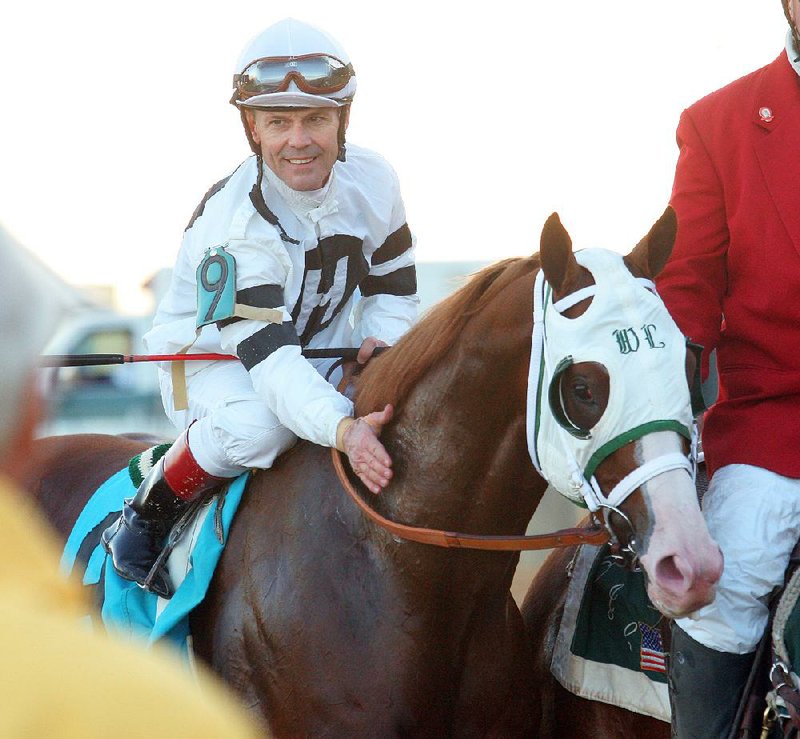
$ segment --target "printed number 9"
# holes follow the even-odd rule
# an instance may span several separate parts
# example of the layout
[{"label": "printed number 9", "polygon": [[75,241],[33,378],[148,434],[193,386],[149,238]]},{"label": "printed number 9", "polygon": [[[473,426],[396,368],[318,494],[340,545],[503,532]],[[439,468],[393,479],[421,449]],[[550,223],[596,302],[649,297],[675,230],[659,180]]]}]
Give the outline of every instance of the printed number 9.
[{"label": "printed number 9", "polygon": [[206,259],[202,265],[201,274],[201,281],[203,289],[208,293],[215,293],[203,321],[212,321],[218,304],[224,292],[228,277],[228,265],[223,257],[218,254]]}]

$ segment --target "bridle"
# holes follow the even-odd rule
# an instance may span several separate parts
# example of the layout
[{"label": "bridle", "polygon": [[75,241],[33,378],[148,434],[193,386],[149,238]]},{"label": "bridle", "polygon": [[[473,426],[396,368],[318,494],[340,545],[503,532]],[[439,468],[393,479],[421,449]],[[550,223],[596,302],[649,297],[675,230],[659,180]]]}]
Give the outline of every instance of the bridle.
[{"label": "bridle", "polygon": [[[601,504],[600,509],[604,511],[602,521],[609,537],[610,551],[610,557],[619,565],[631,571],[640,571],[639,557],[634,527],[629,517],[618,507]],[[612,528],[609,519],[611,512],[623,519],[627,526],[630,534],[624,543]]]}]

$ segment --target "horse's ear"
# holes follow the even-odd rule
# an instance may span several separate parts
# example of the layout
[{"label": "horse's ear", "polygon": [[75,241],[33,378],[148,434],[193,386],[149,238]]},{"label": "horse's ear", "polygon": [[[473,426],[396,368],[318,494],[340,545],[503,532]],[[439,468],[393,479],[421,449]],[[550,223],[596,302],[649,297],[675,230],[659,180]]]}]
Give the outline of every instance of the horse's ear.
[{"label": "horse's ear", "polygon": [[572,241],[562,224],[557,213],[553,213],[546,221],[543,228],[540,241],[540,255],[542,267],[546,279],[557,297],[567,290],[578,275],[578,265],[572,250]]},{"label": "horse's ear", "polygon": [[674,209],[669,205],[648,233],[624,259],[630,270],[652,279],[660,273],[670,256],[673,248],[677,231],[677,219]]}]

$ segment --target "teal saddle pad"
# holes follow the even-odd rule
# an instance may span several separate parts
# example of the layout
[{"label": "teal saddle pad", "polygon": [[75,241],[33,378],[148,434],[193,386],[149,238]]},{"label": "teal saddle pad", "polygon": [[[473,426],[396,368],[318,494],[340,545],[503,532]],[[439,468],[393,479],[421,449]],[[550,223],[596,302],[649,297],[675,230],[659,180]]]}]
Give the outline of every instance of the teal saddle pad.
[{"label": "teal saddle pad", "polygon": [[213,497],[202,507],[209,509],[196,537],[196,542],[189,556],[188,572],[170,599],[164,599],[118,576],[100,542],[101,533],[119,517],[125,499],[133,496],[141,479],[137,474],[133,463],[111,477],[95,492],[78,518],[68,539],[61,560],[62,569],[67,573],[74,572],[82,577],[83,584],[93,590],[94,601],[99,605],[102,621],[115,630],[143,636],[151,643],[164,638],[188,651],[189,613],[203,600],[228,537],[231,524],[250,475],[246,473],[232,481],[223,495]]}]

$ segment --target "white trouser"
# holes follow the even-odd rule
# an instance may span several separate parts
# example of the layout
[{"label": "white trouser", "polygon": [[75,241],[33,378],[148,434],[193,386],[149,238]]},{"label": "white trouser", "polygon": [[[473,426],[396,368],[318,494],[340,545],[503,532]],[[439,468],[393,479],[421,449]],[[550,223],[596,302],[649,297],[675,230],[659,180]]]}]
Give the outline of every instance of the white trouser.
[{"label": "white trouser", "polygon": [[724,558],[724,567],[715,598],[711,604],[678,621],[679,627],[697,641],[719,651],[742,654],[754,651],[767,625],[768,613],[766,598],[776,585],[781,587],[791,552],[800,537],[800,480],[785,477],[758,467],[736,464],[721,468],[714,475],[703,501],[703,512],[710,534],[720,545]]},{"label": "white trouser", "polygon": [[219,477],[234,477],[249,469],[266,469],[271,467],[277,457],[295,444],[297,438],[293,432],[281,425],[276,416],[254,390],[250,376],[241,363],[232,361],[219,361],[187,377],[188,410],[175,411],[171,377],[168,372],[159,371],[162,399],[167,416],[180,431],[189,427],[189,446],[199,465],[209,474]]}]

